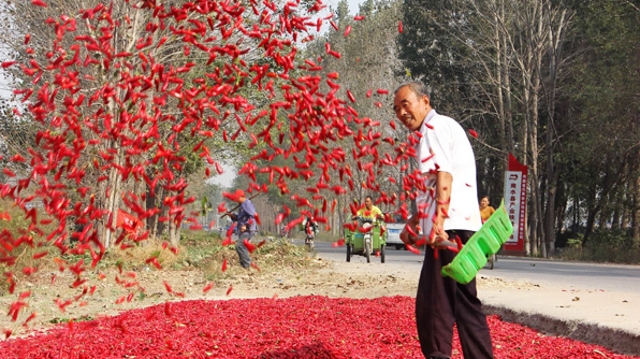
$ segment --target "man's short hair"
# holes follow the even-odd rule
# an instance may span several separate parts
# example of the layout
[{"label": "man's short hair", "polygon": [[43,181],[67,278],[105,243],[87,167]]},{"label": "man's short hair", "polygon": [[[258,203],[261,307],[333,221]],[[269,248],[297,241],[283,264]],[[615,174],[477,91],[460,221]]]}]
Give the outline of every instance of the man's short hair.
[{"label": "man's short hair", "polygon": [[415,93],[419,96],[427,96],[431,102],[431,89],[422,83],[417,81],[410,81],[412,82],[407,82],[402,84],[395,89],[394,94],[395,95],[401,88],[408,87],[411,91]]}]

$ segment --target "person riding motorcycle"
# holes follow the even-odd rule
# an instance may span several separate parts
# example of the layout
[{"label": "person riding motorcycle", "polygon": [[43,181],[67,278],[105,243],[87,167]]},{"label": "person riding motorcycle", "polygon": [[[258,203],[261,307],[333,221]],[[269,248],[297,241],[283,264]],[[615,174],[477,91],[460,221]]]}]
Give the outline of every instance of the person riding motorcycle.
[{"label": "person riding motorcycle", "polygon": [[374,223],[379,220],[381,226],[380,235],[384,234],[385,228],[384,221],[384,216],[379,208],[373,204],[373,200],[371,196],[366,196],[365,201],[365,205],[357,211],[356,215],[354,219],[358,217],[363,218],[373,219]]},{"label": "person riding motorcycle", "polygon": [[313,241],[316,235],[319,231],[319,227],[317,223],[312,216],[307,216],[302,224],[304,229],[305,235],[305,244],[312,248],[314,247]]},{"label": "person riding motorcycle", "polygon": [[365,205],[357,211],[356,216],[364,218],[368,218],[380,220],[384,219],[382,212],[378,207],[373,204],[372,196],[367,196],[365,199]]}]

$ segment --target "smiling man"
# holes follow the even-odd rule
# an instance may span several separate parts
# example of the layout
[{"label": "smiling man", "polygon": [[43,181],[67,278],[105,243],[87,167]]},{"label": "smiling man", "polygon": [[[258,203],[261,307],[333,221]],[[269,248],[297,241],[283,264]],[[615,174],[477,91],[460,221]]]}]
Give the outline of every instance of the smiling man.
[{"label": "smiling man", "polygon": [[417,224],[428,237],[428,243],[419,283],[416,301],[416,319],[422,351],[426,358],[439,359],[451,358],[453,327],[456,323],[465,359],[480,359],[493,358],[491,339],[485,315],[481,309],[481,303],[477,297],[475,279],[465,286],[441,274],[442,267],[450,263],[455,255],[452,251],[440,249],[435,245],[439,242],[459,238],[463,244],[482,226],[477,204],[476,169],[473,151],[463,128],[452,118],[438,114],[432,107],[428,90],[422,83],[412,82],[400,86],[394,93],[394,110],[398,119],[408,130],[420,132],[420,141],[416,149],[417,159],[425,186],[429,191],[417,193],[417,206],[423,213],[414,213],[399,236],[405,244],[414,244],[417,239],[413,234],[418,233]]}]

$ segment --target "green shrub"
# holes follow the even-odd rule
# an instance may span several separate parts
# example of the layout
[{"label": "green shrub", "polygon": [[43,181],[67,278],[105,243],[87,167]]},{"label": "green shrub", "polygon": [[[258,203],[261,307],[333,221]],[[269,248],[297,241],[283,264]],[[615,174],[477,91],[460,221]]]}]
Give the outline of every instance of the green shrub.
[{"label": "green shrub", "polygon": [[561,253],[562,259],[596,262],[636,264],[640,262],[640,247],[634,243],[629,231],[617,229],[597,229],[589,235],[587,245],[582,247],[582,242],[583,236],[580,234],[573,238],[567,240],[567,246]]}]

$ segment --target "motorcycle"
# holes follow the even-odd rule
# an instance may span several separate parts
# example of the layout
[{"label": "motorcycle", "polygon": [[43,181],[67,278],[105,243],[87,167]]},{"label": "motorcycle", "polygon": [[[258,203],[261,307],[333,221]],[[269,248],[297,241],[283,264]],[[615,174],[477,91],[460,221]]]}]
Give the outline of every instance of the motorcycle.
[{"label": "motorcycle", "polygon": [[305,230],[305,244],[310,250],[315,248],[314,247],[315,231],[313,227],[314,226],[308,225]]}]

